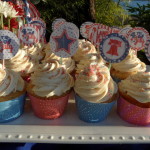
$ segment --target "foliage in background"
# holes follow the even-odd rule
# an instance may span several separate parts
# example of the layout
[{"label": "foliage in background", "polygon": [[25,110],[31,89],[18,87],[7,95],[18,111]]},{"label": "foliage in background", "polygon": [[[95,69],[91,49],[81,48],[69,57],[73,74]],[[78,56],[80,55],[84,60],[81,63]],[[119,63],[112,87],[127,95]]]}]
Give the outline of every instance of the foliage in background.
[{"label": "foliage in background", "polygon": [[53,0],[48,0],[45,2],[41,1],[37,6],[36,4],[37,9],[39,10],[41,14],[41,18],[43,18],[43,21],[44,19],[47,25],[47,28],[48,34],[51,33],[52,30],[51,29],[52,22],[57,18],[63,18],[67,20],[65,21],[72,22],[78,26],[79,28],[81,24],[86,21],[90,21],[90,19],[89,6],[88,0]]},{"label": "foliage in background", "polygon": [[124,9],[117,3],[112,0],[96,0],[96,22],[97,22],[110,26],[123,26],[128,18],[129,18],[127,11]]},{"label": "foliage in background", "polygon": [[141,5],[137,4],[138,6],[139,7],[128,7],[128,11],[130,12],[131,20],[130,18],[129,23],[132,24],[130,25],[134,27],[136,26],[143,27],[149,31],[150,33],[150,24],[149,26],[150,20],[150,4],[140,6]]}]

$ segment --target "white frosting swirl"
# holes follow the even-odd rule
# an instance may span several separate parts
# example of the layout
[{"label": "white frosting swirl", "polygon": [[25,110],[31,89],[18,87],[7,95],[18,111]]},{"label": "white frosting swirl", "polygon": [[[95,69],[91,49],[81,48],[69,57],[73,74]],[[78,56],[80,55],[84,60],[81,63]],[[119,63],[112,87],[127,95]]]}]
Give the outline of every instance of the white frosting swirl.
[{"label": "white frosting swirl", "polygon": [[96,62],[94,63],[98,63],[101,67],[101,65],[104,65],[103,59],[102,58],[99,54],[95,53],[90,53],[92,54],[87,54],[85,57],[85,59],[82,59],[79,63],[78,65],[77,63],[76,72],[77,74],[83,71],[86,66],[90,64]]},{"label": "white frosting swirl", "polygon": [[94,45],[92,43],[88,41],[86,41],[83,39],[84,40],[79,40],[79,44],[78,49],[74,56],[73,55],[74,60],[78,62],[79,61],[85,58],[86,55],[92,53],[97,53],[97,52]]},{"label": "white frosting swirl", "polygon": [[51,64],[50,62],[46,63],[40,64],[35,71],[31,76],[31,84],[34,85],[33,89],[32,89],[35,94],[36,95],[41,97],[45,97],[60,96],[62,95],[69,90],[70,90],[71,86],[72,88],[74,84],[73,78],[67,73],[66,72],[62,66],[61,68],[57,60],[51,60]]},{"label": "white frosting swirl", "polygon": [[30,57],[32,57],[30,58],[36,61],[39,61],[44,58],[45,55],[43,51],[45,45],[41,43],[38,43],[32,46],[33,47],[29,47],[27,46],[23,47],[23,50],[25,50],[29,56]]},{"label": "white frosting swirl", "polygon": [[0,68],[0,96],[6,96],[17,91],[23,91],[25,84],[23,80],[20,76],[20,75],[8,69],[3,70],[1,66]]},{"label": "white frosting swirl", "polygon": [[101,64],[95,62],[90,64],[89,64],[83,71],[79,73],[76,79],[74,88],[75,92],[85,100],[96,103],[105,102],[112,98],[113,95],[118,92],[117,86],[110,76],[110,75],[109,71],[107,67]]},{"label": "white frosting swirl", "polygon": [[145,103],[150,102],[150,72],[138,72],[137,74],[130,76],[126,79],[121,81],[119,84],[119,90],[135,99],[140,102],[143,103]]},{"label": "white frosting swirl", "polygon": [[130,50],[128,56],[122,61],[118,63],[113,63],[112,66],[115,70],[117,70],[121,72],[142,72],[146,71],[146,65],[142,62],[140,60],[135,54],[134,50]]},{"label": "white frosting swirl", "polygon": [[58,60],[61,66],[65,68],[68,73],[70,73],[74,70],[75,66],[75,62],[71,57],[65,58],[61,58],[55,55],[50,49],[50,47],[48,47],[46,48],[50,50],[46,50],[46,55],[43,61],[44,62],[46,62],[50,60],[54,59]]},{"label": "white frosting swirl", "polygon": [[19,49],[19,50],[16,55],[9,60],[6,60],[5,63],[6,68],[10,69],[16,72],[22,72],[22,71],[26,74],[32,73],[34,71],[34,67],[36,63],[33,61],[32,62],[30,58],[27,53],[27,52],[22,49]]}]

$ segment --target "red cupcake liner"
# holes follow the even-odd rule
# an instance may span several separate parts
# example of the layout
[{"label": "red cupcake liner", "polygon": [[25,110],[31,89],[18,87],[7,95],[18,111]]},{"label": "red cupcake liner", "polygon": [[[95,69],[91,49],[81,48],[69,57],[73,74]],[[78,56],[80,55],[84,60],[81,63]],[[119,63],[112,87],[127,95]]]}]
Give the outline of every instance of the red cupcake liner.
[{"label": "red cupcake liner", "polygon": [[65,96],[55,99],[44,99],[36,97],[33,96],[28,93],[28,95],[31,101],[32,108],[34,112],[34,114],[38,117],[42,119],[54,119],[58,118],[63,115],[65,109],[67,105],[70,94],[70,93],[65,95]]},{"label": "red cupcake liner", "polygon": [[140,107],[130,103],[122,97],[120,97],[120,98],[117,102],[117,112],[121,118],[127,122],[132,124],[145,126],[150,124],[150,108],[146,108]]}]

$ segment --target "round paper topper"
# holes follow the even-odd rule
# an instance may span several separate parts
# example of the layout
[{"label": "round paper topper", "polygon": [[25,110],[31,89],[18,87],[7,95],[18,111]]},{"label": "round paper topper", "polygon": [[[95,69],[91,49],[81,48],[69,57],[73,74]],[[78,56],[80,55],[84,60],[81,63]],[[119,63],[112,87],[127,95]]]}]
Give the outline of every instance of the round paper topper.
[{"label": "round paper topper", "polygon": [[145,50],[145,54],[148,60],[150,61],[150,39],[149,39],[146,44]]},{"label": "round paper topper", "polygon": [[111,33],[113,34],[110,34],[103,39],[100,45],[100,51],[101,55],[105,61],[106,60],[107,62],[114,63],[118,63],[124,59],[125,59],[129,52],[129,43],[125,37],[116,33]]},{"label": "round paper topper", "polygon": [[129,26],[126,27],[121,29],[119,33],[120,34],[126,37],[128,34],[128,32],[133,28]]},{"label": "round paper topper", "polygon": [[149,35],[148,31],[143,28],[139,27],[136,27],[132,29],[128,32],[127,38],[132,49],[133,48],[135,50],[141,50],[145,48],[145,45],[148,39],[149,39]]},{"label": "round paper topper", "polygon": [[84,38],[88,38],[89,31],[93,24],[93,22],[84,22],[80,27],[80,32],[81,34]]},{"label": "round paper topper", "polygon": [[70,22],[66,22],[60,26],[63,28],[66,28],[71,29],[76,35],[78,39],[79,37],[79,31],[78,27],[74,24]]},{"label": "round paper topper", "polygon": [[8,30],[0,30],[0,59],[9,59],[16,55],[16,53],[17,53],[20,46],[19,40],[17,36],[13,33]]},{"label": "round paper topper", "polygon": [[64,57],[64,58],[73,56],[76,52],[78,48],[78,39],[74,31],[72,31],[72,29],[66,27],[64,28],[61,27],[59,28],[52,33],[50,39],[50,43],[52,52],[56,54],[56,55],[60,57]]},{"label": "round paper topper", "polygon": [[30,24],[26,24],[22,26],[21,27],[19,30],[19,37],[22,44],[30,46],[34,45],[34,44],[39,42],[40,36],[39,30],[38,27],[34,26],[36,25]]},{"label": "round paper topper", "polygon": [[112,27],[112,33],[119,33],[120,32],[120,28],[118,27],[114,27],[116,26]]},{"label": "round paper topper", "polygon": [[58,28],[63,24],[67,21],[66,20],[62,18],[59,18],[55,19],[52,23],[52,30],[56,30]]},{"label": "round paper topper", "polygon": [[102,24],[94,23],[94,25],[90,28],[88,38],[91,42],[93,44],[98,48],[100,43],[101,43],[102,39],[107,36],[107,35],[112,33],[112,29],[111,28],[107,26]]},{"label": "round paper topper", "polygon": [[33,18],[30,22],[30,24],[36,25],[38,28],[40,32],[40,38],[44,37],[46,32],[46,24],[41,18],[37,17],[35,18]]}]

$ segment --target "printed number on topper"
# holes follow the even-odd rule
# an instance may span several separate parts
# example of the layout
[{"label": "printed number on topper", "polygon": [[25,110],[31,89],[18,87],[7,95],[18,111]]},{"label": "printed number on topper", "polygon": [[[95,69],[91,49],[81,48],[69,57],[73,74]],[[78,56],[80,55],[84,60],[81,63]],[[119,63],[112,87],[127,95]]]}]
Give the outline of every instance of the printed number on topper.
[{"label": "printed number on topper", "polygon": [[133,48],[135,50],[141,50],[145,48],[145,45],[148,39],[149,39],[149,35],[148,31],[143,28],[139,27],[136,27],[132,29],[128,32],[127,38],[132,49]]},{"label": "printed number on topper", "polygon": [[21,43],[25,45],[30,46],[34,45],[34,44],[39,42],[40,35],[39,34],[39,29],[35,26],[31,24],[26,24],[20,28],[19,31],[19,36]]},{"label": "printed number on topper", "polygon": [[76,52],[78,48],[78,39],[74,31],[72,31],[72,29],[66,27],[64,28],[60,27],[60,28],[56,30],[51,34],[50,41],[51,48],[52,52],[56,54],[56,55],[60,57],[64,57],[64,58],[73,56]]},{"label": "printed number on topper", "polygon": [[123,37],[123,36],[116,33],[111,33],[113,34],[110,34],[104,38],[100,44],[100,51],[101,55],[103,58],[105,60],[110,63],[118,63],[124,59],[125,59],[129,52],[129,44],[125,37]]},{"label": "printed number on topper", "polygon": [[37,18],[33,18],[30,22],[30,24],[32,24],[38,27],[40,34],[40,38],[44,37],[46,32],[46,24],[41,18],[35,17]]},{"label": "printed number on topper", "polygon": [[81,35],[85,38],[88,38],[88,36],[90,28],[95,24],[91,22],[84,22],[80,27],[80,31]]},{"label": "printed number on topper", "polygon": [[99,43],[101,42],[103,38],[107,36],[107,35],[112,33],[112,29],[109,27],[108,26],[96,23],[90,28],[90,29],[89,33],[88,38],[92,43],[93,44],[98,48],[99,47]]},{"label": "printed number on topper", "polygon": [[146,44],[145,50],[145,54],[148,60],[150,61],[150,39],[149,39]]},{"label": "printed number on topper", "polygon": [[59,18],[55,19],[52,23],[52,30],[56,30],[58,28],[63,24],[67,21],[66,20],[62,18]]},{"label": "printed number on topper", "polygon": [[0,30],[0,59],[9,59],[16,55],[16,53],[17,53],[20,46],[19,40],[17,36],[13,33],[8,30]]}]

